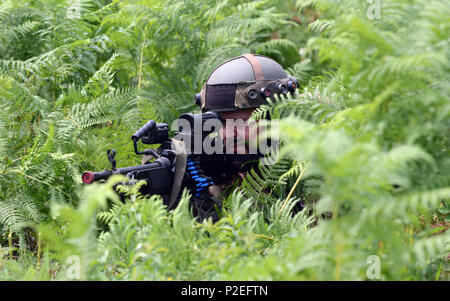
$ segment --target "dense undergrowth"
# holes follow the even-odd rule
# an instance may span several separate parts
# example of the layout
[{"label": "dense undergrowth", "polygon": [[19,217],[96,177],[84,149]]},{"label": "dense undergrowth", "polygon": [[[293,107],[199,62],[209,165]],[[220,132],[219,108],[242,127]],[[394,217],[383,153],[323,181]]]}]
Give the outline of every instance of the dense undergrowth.
[{"label": "dense undergrowth", "polygon": [[[6,0],[0,6],[0,280],[113,280],[448,280],[450,171],[449,140],[450,127],[449,76],[450,7],[446,1],[382,0],[379,18],[373,18],[374,6],[364,1],[299,0],[279,1],[212,0],[208,1]],[[301,81],[302,93],[259,109],[254,117],[270,115],[280,119],[281,157],[276,165],[266,166],[261,174],[248,174],[243,184],[226,199],[219,223],[197,223],[189,214],[187,193],[176,210],[166,211],[159,196],[142,197],[132,187],[125,203],[118,201],[111,187],[119,179],[111,179],[107,185],[81,185],[81,171],[107,169],[106,149],[115,147],[119,166],[139,164],[128,137],[150,118],[169,123],[181,113],[195,110],[192,99],[214,67],[225,59],[249,52],[272,56]],[[302,201],[308,208],[294,214],[297,202]]]}]

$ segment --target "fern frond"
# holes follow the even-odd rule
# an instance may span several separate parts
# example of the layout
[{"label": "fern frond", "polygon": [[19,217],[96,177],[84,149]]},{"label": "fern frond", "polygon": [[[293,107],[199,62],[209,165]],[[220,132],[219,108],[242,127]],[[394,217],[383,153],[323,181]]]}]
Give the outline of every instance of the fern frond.
[{"label": "fern frond", "polygon": [[279,160],[269,165],[264,165],[260,163],[257,170],[252,169],[251,171],[247,173],[242,183],[241,188],[244,195],[262,204],[268,203],[272,203],[276,201],[276,197],[272,194],[277,187],[285,183],[280,176],[289,168],[290,162],[284,159],[279,159]]},{"label": "fern frond", "polygon": [[98,70],[94,73],[83,88],[82,93],[84,93],[91,97],[95,98],[106,92],[109,92],[110,84],[111,86],[114,76],[115,62],[119,56],[119,53],[114,53],[108,61]]},{"label": "fern frond", "polygon": [[309,29],[317,32],[320,33],[331,28],[335,25],[335,21],[334,20],[318,19],[317,20],[309,24],[308,27]]}]

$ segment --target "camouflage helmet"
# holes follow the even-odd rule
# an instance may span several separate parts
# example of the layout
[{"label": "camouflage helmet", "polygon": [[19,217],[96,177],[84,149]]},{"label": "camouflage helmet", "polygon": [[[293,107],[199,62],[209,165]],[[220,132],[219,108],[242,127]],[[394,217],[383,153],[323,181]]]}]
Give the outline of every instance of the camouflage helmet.
[{"label": "camouflage helmet", "polygon": [[203,112],[210,111],[224,112],[250,108],[255,108],[267,103],[266,98],[274,99],[274,95],[292,93],[298,88],[298,80],[294,77],[288,76],[285,70],[274,60],[266,56],[249,54],[246,54],[233,58],[219,65],[209,76],[200,93],[195,96],[195,103],[201,108]]}]

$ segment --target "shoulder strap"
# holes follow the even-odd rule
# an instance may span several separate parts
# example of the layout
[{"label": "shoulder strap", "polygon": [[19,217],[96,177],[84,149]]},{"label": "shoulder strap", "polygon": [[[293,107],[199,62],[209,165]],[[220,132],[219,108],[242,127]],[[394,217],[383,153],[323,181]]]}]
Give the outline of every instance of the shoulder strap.
[{"label": "shoulder strap", "polygon": [[185,151],[185,145],[183,141],[175,140],[177,139],[172,139],[172,146],[176,153],[175,166],[174,180],[170,197],[168,209],[172,209],[178,199],[178,195],[180,191],[184,176],[186,168],[187,159],[187,155]]}]

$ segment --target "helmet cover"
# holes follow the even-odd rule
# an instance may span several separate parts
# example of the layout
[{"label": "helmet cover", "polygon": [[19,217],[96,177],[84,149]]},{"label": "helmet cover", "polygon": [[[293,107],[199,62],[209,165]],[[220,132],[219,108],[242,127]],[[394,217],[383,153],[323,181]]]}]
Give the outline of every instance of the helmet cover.
[{"label": "helmet cover", "polygon": [[260,55],[244,54],[244,55],[231,59],[221,64],[212,72],[203,86],[198,104],[201,106],[202,111],[233,111],[243,109],[259,107],[260,105],[267,104],[266,98],[275,99],[274,94],[286,94],[295,90],[298,84],[296,79],[287,75],[283,68],[277,62],[270,58]]}]

